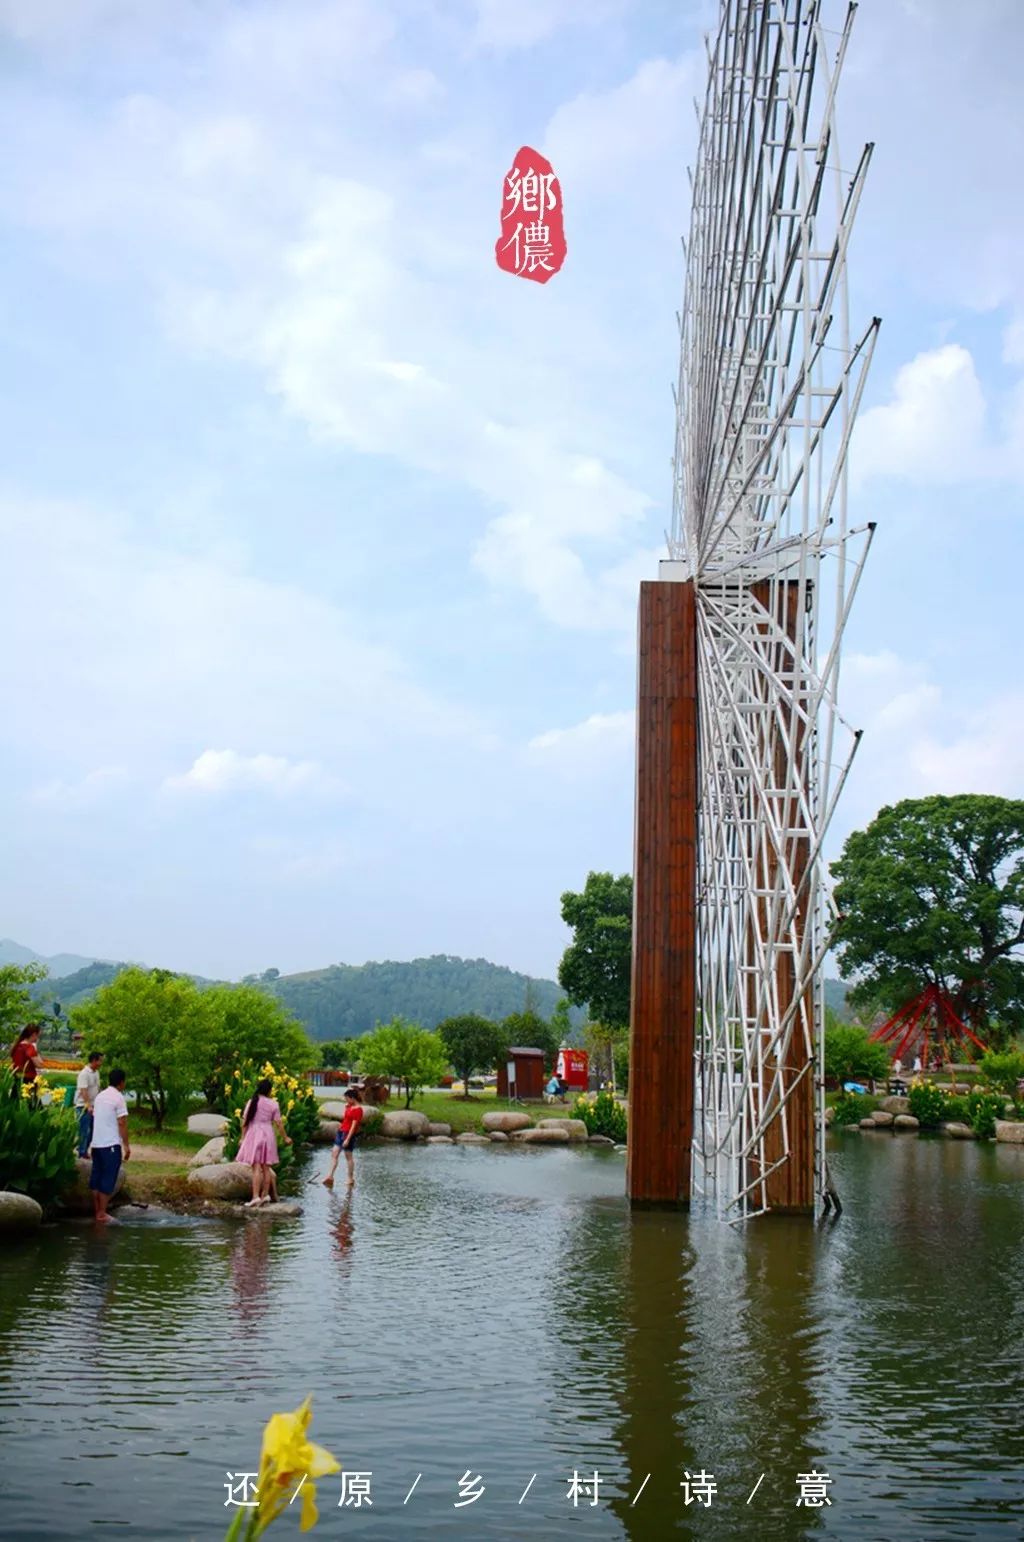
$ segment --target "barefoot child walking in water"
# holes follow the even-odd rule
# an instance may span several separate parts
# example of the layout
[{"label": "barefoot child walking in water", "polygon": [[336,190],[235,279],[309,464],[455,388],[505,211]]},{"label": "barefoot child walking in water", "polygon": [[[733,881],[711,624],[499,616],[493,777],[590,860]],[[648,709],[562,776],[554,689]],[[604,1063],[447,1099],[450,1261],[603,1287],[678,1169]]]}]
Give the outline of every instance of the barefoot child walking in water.
[{"label": "barefoot child walking in water", "polygon": [[354,1162],[352,1153],[359,1131],[364,1112],[360,1095],[357,1089],[351,1087],[345,1092],[346,1104],[344,1115],[335,1139],[330,1168],[327,1177],[323,1180],[324,1186],[333,1187],[340,1152],[344,1149],[348,1171],[348,1188],[354,1185]]}]

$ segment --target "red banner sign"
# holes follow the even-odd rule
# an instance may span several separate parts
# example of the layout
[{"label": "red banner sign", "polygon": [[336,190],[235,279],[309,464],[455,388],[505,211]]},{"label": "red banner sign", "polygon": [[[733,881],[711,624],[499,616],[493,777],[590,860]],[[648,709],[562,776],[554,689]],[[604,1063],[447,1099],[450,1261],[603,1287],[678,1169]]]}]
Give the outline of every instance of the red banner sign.
[{"label": "red banner sign", "polygon": [[560,270],[566,254],[561,189],[550,162],[530,147],[524,146],[518,151],[510,171],[504,179],[501,212],[501,234],[495,246],[496,261],[503,271],[544,284]]}]

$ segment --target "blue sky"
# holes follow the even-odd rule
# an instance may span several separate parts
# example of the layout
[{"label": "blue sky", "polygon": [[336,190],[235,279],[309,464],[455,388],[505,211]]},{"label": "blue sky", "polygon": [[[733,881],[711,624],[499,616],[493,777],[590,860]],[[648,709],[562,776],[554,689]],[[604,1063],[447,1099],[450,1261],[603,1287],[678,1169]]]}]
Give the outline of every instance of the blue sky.
[{"label": "blue sky", "polygon": [[[558,896],[594,869],[631,863],[635,586],[655,571],[669,509],[680,248],[709,5],[569,0],[392,3],[386,0],[0,0],[0,223],[0,528],[4,557],[1,931],[38,949],[134,958],[219,976],[451,951],[550,975],[565,943]],[[850,256],[852,322],[885,319],[853,454],[851,517],[880,522],[848,637],[843,710],[866,735],[831,838],[832,852],[885,801],[932,791],[1020,791],[1024,757],[1016,635],[1024,462],[1024,276],[1017,71],[1024,19],[1014,0],[863,0],[839,105],[842,153],[852,167],[866,138],[878,145]],[[569,253],[562,273],[544,287],[507,277],[494,264],[502,176],[523,142],[548,154],[563,185]]]}]

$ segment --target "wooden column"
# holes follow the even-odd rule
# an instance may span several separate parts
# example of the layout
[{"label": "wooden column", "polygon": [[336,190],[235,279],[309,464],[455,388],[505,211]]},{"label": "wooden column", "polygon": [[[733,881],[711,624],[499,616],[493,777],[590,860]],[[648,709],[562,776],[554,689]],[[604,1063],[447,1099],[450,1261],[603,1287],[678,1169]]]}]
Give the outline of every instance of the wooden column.
[{"label": "wooden column", "polygon": [[697,695],[695,591],[692,582],[657,581],[640,584],[639,621],[633,942],[627,1193],[633,1205],[681,1207],[689,1204],[694,1104],[694,1069],[696,928]]},{"label": "wooden column", "polygon": [[[815,1131],[814,1119],[816,1067],[805,1043],[803,1021],[798,1006],[788,1050],[782,1066],[782,1082],[786,1100],[786,1118],[789,1146],[788,1160],[766,1178],[765,1188],[769,1214],[813,1214],[814,1206]],[[800,586],[794,581],[777,585],[775,607],[778,621],[801,655],[802,618],[798,611]],[[795,1001],[796,973],[792,949],[783,946],[777,955],[775,969],[780,1015],[786,1012]],[[785,849],[789,854],[794,888],[798,890],[805,876],[809,847],[809,833],[787,834]],[[780,1110],[766,1127],[764,1151],[766,1169],[781,1157],[786,1149]],[[776,787],[785,784],[784,765],[789,753],[779,726],[775,727],[772,757],[776,765]],[[804,822],[800,806],[794,794],[785,807],[780,799],[780,813],[789,832],[800,831]],[[795,931],[797,939],[803,939],[807,922],[806,896],[798,901]],[[780,644],[774,664],[777,671],[793,672],[792,654]],[[754,594],[767,609],[771,604],[769,584],[756,584]],[[791,731],[792,710],[784,705],[781,718],[787,737]],[[774,888],[776,863],[772,857],[765,887]],[[804,729],[797,727],[796,750],[800,748]],[[813,1007],[810,1001],[806,1003],[808,1013]]]}]

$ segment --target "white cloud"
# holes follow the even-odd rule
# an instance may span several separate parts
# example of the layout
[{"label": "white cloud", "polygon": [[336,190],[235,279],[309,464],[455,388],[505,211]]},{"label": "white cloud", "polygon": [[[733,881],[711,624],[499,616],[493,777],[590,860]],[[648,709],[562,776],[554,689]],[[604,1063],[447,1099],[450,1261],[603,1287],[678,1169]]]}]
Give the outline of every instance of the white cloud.
[{"label": "white cloud", "polygon": [[531,739],[527,747],[527,759],[573,781],[582,780],[612,770],[628,778],[635,748],[635,712],[630,710],[594,715],[568,728],[549,730]]},{"label": "white cloud", "polygon": [[122,791],[130,779],[129,774],[123,767],[98,767],[76,780],[53,779],[32,788],[29,795],[32,802],[54,811],[75,811],[98,804]]},{"label": "white cloud", "polygon": [[966,480],[980,473],[986,422],[986,404],[971,354],[959,344],[950,344],[920,354],[896,373],[891,401],[864,411],[857,425],[852,452],[852,465],[855,476],[892,475],[927,484]]},{"label": "white cloud", "polygon": [[166,778],[164,785],[168,790],[206,794],[221,794],[251,791],[265,791],[279,796],[314,793],[319,794],[340,792],[340,784],[315,761],[291,761],[285,757],[261,753],[247,756],[230,749],[222,750],[208,749],[199,754],[187,772]]},{"label": "white cloud", "polygon": [[675,60],[660,58],[644,61],[626,81],[604,92],[585,92],[560,107],[549,122],[545,137],[545,150],[565,186],[577,191],[585,183],[589,194],[602,189],[609,201],[650,196],[650,180],[635,173],[667,156],[679,163],[678,217],[682,219],[684,204],[681,151],[695,139],[692,99],[702,89],[706,67],[703,54],[695,51]]},{"label": "white cloud", "polygon": [[479,48],[501,51],[528,48],[546,40],[562,28],[577,25],[600,25],[622,8],[622,0],[476,0],[476,23],[475,42]]}]

